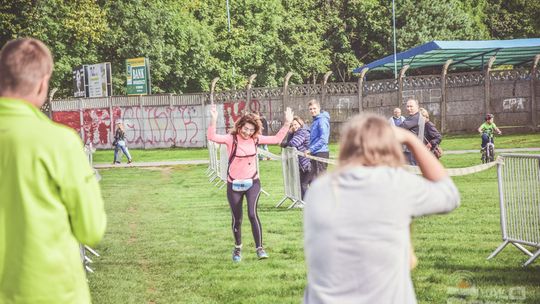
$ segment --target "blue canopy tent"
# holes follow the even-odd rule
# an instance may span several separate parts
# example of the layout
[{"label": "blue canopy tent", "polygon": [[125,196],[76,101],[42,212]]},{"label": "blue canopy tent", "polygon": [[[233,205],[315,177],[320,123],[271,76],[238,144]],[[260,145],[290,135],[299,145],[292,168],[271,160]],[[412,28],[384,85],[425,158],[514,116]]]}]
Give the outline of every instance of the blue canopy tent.
[{"label": "blue canopy tent", "polygon": [[[540,38],[533,38],[529,39],[499,40],[471,41],[432,41],[397,54],[396,58],[398,72],[403,66],[407,65],[411,68],[417,68],[441,66],[449,59],[453,60],[451,66],[455,68],[482,69],[488,61],[491,56],[497,56],[494,65],[509,65],[518,66],[527,64],[533,61],[535,55],[540,54]],[[357,68],[353,70],[353,73],[360,73],[367,68],[371,71],[376,70],[382,71],[386,70],[390,71],[394,71],[394,54],[388,56]]]}]

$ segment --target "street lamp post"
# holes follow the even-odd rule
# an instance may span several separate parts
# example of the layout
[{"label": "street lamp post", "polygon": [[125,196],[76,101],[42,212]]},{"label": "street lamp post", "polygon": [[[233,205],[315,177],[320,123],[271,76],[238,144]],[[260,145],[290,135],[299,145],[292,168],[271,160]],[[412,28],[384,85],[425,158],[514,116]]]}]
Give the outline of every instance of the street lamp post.
[{"label": "street lamp post", "polygon": [[397,78],[397,56],[396,37],[396,32],[395,13],[395,0],[392,0],[392,8],[393,26],[393,37],[394,55],[394,70],[395,78]]},{"label": "street lamp post", "polygon": [[[226,0],[227,21],[228,27],[228,31],[230,37],[231,27],[230,15],[229,4],[229,0]],[[235,80],[234,82],[235,74],[234,59],[232,59],[233,66],[232,69],[232,73],[233,89],[235,89]]]}]

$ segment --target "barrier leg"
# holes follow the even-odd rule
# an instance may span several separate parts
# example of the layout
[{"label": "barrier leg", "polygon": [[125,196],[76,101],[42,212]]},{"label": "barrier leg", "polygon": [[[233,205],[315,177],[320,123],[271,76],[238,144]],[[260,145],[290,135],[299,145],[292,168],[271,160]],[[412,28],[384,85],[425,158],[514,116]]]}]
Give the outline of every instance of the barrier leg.
[{"label": "barrier leg", "polygon": [[539,255],[540,257],[540,250],[537,250],[523,265],[523,267],[525,267],[532,263],[536,258],[538,258]]},{"label": "barrier leg", "polygon": [[527,255],[532,257],[533,255],[532,253],[521,245],[516,243],[511,243],[515,246],[520,250]]},{"label": "barrier leg", "polygon": [[259,190],[267,196],[269,196],[269,193],[267,192],[262,188]]},{"label": "barrier leg", "polygon": [[100,257],[99,253],[98,253],[90,247],[85,245],[85,247],[84,245],[85,249],[89,251],[94,255],[98,257]]},{"label": "barrier leg", "polygon": [[506,240],[500,245],[499,246],[487,259],[488,259],[488,260],[494,257],[504,249],[509,243],[509,242],[510,241]]},{"label": "barrier leg", "polygon": [[276,208],[281,206],[285,201],[286,200],[289,198],[286,196],[275,206]]},{"label": "barrier leg", "polygon": [[293,200],[293,203],[287,208],[290,209],[295,207],[298,208],[303,208],[304,206],[304,202],[300,200]]}]

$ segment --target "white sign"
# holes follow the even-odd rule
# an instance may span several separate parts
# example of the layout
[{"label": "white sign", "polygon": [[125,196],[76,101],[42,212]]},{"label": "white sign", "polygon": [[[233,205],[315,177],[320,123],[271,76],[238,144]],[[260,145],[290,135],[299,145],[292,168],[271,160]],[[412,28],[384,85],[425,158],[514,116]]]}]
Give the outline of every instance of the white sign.
[{"label": "white sign", "polygon": [[91,65],[85,66],[85,71],[87,82],[88,89],[87,92],[89,97],[104,97],[112,95],[112,87],[111,64],[107,62]]}]

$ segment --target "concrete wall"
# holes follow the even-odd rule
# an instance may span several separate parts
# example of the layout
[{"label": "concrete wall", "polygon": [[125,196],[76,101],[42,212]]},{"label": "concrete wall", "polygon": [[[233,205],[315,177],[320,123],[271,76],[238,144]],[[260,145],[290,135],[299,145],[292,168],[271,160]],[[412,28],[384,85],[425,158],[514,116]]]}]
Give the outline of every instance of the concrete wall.
[{"label": "concrete wall", "polygon": [[[474,132],[482,122],[486,112],[495,114],[497,126],[508,129],[538,129],[538,119],[540,115],[540,72],[527,70],[500,71],[461,73],[449,73],[443,79],[441,75],[428,75],[364,82],[359,91],[359,83],[336,83],[284,86],[288,88],[259,88],[215,93],[214,99],[220,113],[219,126],[220,132],[230,129],[238,118],[246,111],[260,111],[268,120],[271,134],[278,131],[282,123],[284,107],[291,107],[295,113],[309,123],[311,119],[307,106],[308,100],[315,98],[320,101],[322,108],[331,114],[331,141],[337,141],[342,124],[358,112],[374,112],[387,117],[392,115],[393,108],[400,107],[405,116],[406,112],[404,102],[410,97],[416,98],[430,113],[432,121],[440,128],[444,125],[444,133]],[[125,121],[128,143],[130,147],[150,148],[172,147],[201,147],[206,145],[205,134],[209,119],[208,105],[211,96],[207,93],[202,94],[139,96],[119,96],[97,99],[77,99],[53,101],[50,105],[52,119],[73,128],[79,132],[85,143],[90,143],[99,148],[109,148],[113,137],[113,124],[118,118]]]}]

